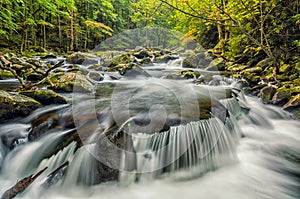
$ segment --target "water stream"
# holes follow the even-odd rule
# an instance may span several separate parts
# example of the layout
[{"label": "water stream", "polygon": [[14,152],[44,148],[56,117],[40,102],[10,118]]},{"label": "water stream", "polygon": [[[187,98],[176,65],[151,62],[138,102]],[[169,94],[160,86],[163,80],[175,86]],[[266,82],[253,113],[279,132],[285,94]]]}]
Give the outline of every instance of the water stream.
[{"label": "water stream", "polygon": [[[184,198],[226,199],[230,198],[253,199],[300,199],[300,122],[290,119],[289,114],[277,107],[263,104],[256,97],[246,96],[240,91],[236,80],[215,75],[213,79],[219,82],[218,86],[194,84],[194,80],[176,80],[164,79],[169,74],[180,69],[181,59],[170,63],[143,67],[152,77],[139,76],[131,77],[123,77],[119,80],[105,80],[95,86],[107,89],[105,95],[95,93],[87,95],[73,94],[73,106],[52,106],[44,107],[18,122],[0,125],[0,194],[15,184],[17,180],[48,167],[47,172],[43,174],[23,193],[15,198],[116,198],[120,199],[133,198],[161,198],[165,199]],[[31,124],[36,118],[51,117],[54,113],[59,121],[57,127],[48,129],[39,137],[28,141],[28,136],[32,130]],[[68,162],[67,171],[58,172],[54,180],[46,181],[52,177],[47,175],[66,162]],[[78,147],[78,139],[74,126],[83,145]],[[69,125],[70,117],[74,117],[75,124]]]}]

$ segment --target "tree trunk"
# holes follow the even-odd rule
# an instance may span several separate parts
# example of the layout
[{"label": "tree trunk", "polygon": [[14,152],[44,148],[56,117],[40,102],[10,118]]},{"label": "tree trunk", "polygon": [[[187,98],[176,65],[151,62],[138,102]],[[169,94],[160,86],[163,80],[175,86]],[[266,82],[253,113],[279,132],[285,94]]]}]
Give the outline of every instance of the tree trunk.
[{"label": "tree trunk", "polygon": [[70,46],[69,50],[72,51],[74,50],[74,22],[73,20],[74,12],[72,9],[71,13],[70,24]]},{"label": "tree trunk", "polygon": [[61,23],[61,19],[59,15],[58,18],[58,30],[59,42],[59,46],[62,47],[62,36]]},{"label": "tree trunk", "polygon": [[43,31],[43,48],[47,49],[46,48],[46,41],[47,43],[46,38],[46,25],[42,25]]}]

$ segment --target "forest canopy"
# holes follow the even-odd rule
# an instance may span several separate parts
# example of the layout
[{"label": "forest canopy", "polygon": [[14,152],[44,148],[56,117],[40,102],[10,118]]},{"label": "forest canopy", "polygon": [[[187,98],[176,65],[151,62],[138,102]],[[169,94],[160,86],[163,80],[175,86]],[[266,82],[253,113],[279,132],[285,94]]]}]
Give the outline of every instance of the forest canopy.
[{"label": "forest canopy", "polygon": [[216,53],[231,59],[241,54],[248,54],[252,56],[259,53],[271,58],[273,62],[292,61],[288,59],[298,59],[297,55],[300,45],[300,2],[292,0],[242,0],[238,1],[230,0],[79,0],[38,0],[34,1],[28,0],[1,0],[0,5],[0,47],[13,49],[21,52],[32,49],[37,51],[41,49],[50,49],[54,51],[85,51],[93,48],[102,41],[115,34],[130,29],[148,27],[161,27],[179,31],[187,36],[184,42],[195,40],[206,48],[214,48]]}]

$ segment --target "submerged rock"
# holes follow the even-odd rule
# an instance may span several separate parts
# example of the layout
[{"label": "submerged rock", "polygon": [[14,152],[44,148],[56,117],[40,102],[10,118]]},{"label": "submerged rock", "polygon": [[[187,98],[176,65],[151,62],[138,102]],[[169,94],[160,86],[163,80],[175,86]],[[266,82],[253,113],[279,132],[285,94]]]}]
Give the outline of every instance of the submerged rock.
[{"label": "submerged rock", "polygon": [[28,115],[33,111],[41,106],[41,104],[37,101],[29,97],[23,95],[17,94],[11,94],[5,91],[0,91],[0,122],[9,121],[7,120],[15,119],[19,117],[24,117]]}]

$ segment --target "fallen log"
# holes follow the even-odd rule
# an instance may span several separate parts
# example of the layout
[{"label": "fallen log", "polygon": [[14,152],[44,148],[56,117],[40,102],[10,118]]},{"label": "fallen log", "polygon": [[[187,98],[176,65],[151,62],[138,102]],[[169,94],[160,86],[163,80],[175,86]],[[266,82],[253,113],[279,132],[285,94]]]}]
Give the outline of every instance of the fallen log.
[{"label": "fallen log", "polygon": [[33,174],[20,180],[12,187],[5,192],[1,198],[2,199],[11,199],[13,198],[20,193],[21,193],[31,185],[29,184],[32,184],[38,176],[40,176],[47,168],[46,166],[45,168],[39,171],[35,174]]}]

